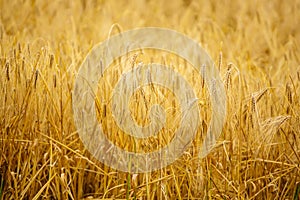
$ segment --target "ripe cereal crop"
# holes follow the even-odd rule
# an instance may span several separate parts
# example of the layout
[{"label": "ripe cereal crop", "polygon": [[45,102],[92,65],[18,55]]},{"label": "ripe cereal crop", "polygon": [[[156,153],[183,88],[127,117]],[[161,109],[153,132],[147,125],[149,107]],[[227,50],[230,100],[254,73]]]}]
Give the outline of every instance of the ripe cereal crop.
[{"label": "ripe cereal crop", "polygon": [[[104,0],[83,1],[2,0],[0,4],[0,100],[0,199],[224,199],[300,199],[300,23],[300,0],[226,1],[198,1],[188,0],[176,1],[136,0],[128,1]],[[195,135],[188,148],[172,163],[156,170],[139,173],[122,171],[101,162],[87,149],[76,126],[74,117],[75,87],[80,68],[93,48],[99,43],[131,30],[145,27],[156,27],[175,31],[193,39],[210,55],[224,88],[226,101],[218,102],[226,104],[226,113],[220,136],[216,138],[215,144],[205,156],[201,156],[201,150],[210,129],[210,122],[214,119],[212,97],[218,94],[217,79],[209,82],[204,78],[210,74],[208,66],[199,66],[199,72],[185,59],[173,53],[157,49],[139,49],[118,57],[102,72],[96,85],[94,110],[105,137],[121,149],[138,154],[155,151],[167,146],[174,138],[182,120],[189,112],[183,113],[181,100],[173,90],[186,91],[185,84],[177,82],[182,78],[192,87],[195,97],[187,109],[198,107],[197,119],[191,117],[197,125]],[[169,67],[164,73],[175,72],[180,75],[163,77],[172,82],[171,89],[158,84],[153,84],[162,71],[157,71],[147,76],[145,65],[155,62]],[[130,135],[119,126],[129,117],[139,127],[150,127],[149,137],[144,138],[140,135]],[[133,85],[130,72],[140,72],[148,82],[134,90],[128,99],[118,93]],[[127,101],[128,114],[118,108]],[[163,111],[164,119],[158,116]],[[158,134],[151,134],[155,128]],[[158,123],[151,129],[153,122]]]}]

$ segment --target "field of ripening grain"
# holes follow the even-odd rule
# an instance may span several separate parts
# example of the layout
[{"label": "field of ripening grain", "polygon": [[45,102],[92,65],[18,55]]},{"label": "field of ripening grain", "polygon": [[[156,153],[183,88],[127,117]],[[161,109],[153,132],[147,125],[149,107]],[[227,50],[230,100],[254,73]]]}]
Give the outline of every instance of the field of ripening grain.
[{"label": "field of ripening grain", "polygon": [[[213,1],[199,0],[168,1],[144,0],[123,1],[119,0],[87,0],[75,1],[54,0],[50,1],[36,0],[0,0],[0,199],[186,199],[300,199],[300,11],[300,0],[294,0]],[[118,126],[112,113],[111,93],[124,71],[134,68],[140,63],[160,62],[175,70],[191,84],[197,96],[197,104],[200,109],[200,125],[190,147],[172,164],[164,168],[146,173],[128,173],[116,170],[98,161],[84,146],[75,127],[72,105],[72,93],[80,65],[93,47],[113,35],[141,27],[159,27],[172,29],[184,34],[198,42],[206,50],[213,60],[225,86],[227,111],[225,124],[215,147],[206,157],[199,159],[199,151],[211,120],[211,104],[205,81],[194,71],[192,66],[179,57],[170,53],[149,49],[133,52],[116,60],[104,73],[99,82],[96,96],[97,120],[102,123],[103,131],[113,144],[131,152],[145,152],[154,151],[168,144],[172,139],[180,121],[180,103],[172,91],[158,85],[152,84],[141,87],[132,94],[128,108],[134,121],[141,126],[149,124],[149,114],[154,104],[160,104],[166,113],[166,125],[157,135],[144,139],[137,139],[123,132]]]}]

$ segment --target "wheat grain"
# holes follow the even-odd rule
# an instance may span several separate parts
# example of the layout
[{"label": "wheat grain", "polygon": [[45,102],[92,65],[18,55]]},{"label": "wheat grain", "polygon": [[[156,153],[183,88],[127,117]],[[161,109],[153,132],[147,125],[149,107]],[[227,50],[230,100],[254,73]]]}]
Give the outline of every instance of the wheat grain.
[{"label": "wheat grain", "polygon": [[10,80],[10,74],[9,69],[10,71],[10,65],[8,61],[5,65],[6,73],[6,77],[9,82]]},{"label": "wheat grain", "polygon": [[[299,53],[298,2],[290,0],[282,4],[279,0],[270,1],[264,0],[255,2],[245,1],[218,2],[194,1],[186,3],[175,1],[167,4],[157,0],[136,2],[114,1],[23,1],[1,1],[0,40],[0,63],[3,74],[0,83],[0,199],[116,199],[284,199],[295,199],[299,197],[299,128],[299,116],[300,110],[298,93],[300,88]],[[210,65],[200,66],[200,72],[196,71],[190,63],[171,52],[155,51],[145,49],[127,53],[116,60],[110,66],[106,66],[103,59],[95,66],[101,73],[96,99],[97,116],[107,137],[114,144],[129,151],[147,152],[156,151],[165,146],[172,140],[181,120],[180,105],[176,96],[170,91],[154,84],[140,87],[131,98],[129,108],[131,116],[138,124],[143,125],[151,123],[148,115],[153,105],[158,104],[162,106],[166,114],[166,126],[155,136],[141,141],[133,138],[119,129],[111,112],[114,105],[111,98],[111,92],[123,73],[145,63],[156,62],[174,70],[183,76],[192,87],[197,95],[201,122],[196,136],[190,148],[175,163],[163,169],[144,174],[132,175],[117,171],[98,162],[90,153],[86,151],[74,125],[72,109],[72,86],[81,63],[92,47],[117,33],[134,28],[153,25],[160,27],[168,27],[186,34],[202,45],[213,58],[220,73],[224,73],[224,85],[227,90],[227,105],[226,122],[216,146],[205,159],[199,160],[199,153],[212,117],[210,95],[217,95],[214,80],[207,80]],[[171,78],[173,88],[183,88],[180,83]],[[150,81],[154,80],[153,74],[159,73],[149,71],[146,78]],[[206,81],[212,81],[212,88],[205,87]],[[127,84],[130,80],[126,79],[123,84]],[[184,52],[187,47],[181,47]]]}]

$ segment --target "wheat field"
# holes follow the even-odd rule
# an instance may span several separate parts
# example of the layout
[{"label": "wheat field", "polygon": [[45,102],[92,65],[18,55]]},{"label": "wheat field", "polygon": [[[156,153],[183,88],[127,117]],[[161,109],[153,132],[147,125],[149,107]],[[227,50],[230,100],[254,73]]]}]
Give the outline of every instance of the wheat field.
[{"label": "wheat field", "polygon": [[[84,1],[0,0],[0,109],[0,199],[296,199],[300,199],[300,14],[300,1],[296,0],[215,1],[194,0],[174,1],[155,1],[147,0],[135,1],[99,0]],[[161,148],[171,141],[181,114],[179,109],[180,105],[173,93],[166,89],[155,85],[149,85],[135,92],[131,99],[129,107],[136,122],[141,125],[149,124],[150,105],[158,103],[166,110],[166,127],[156,136],[141,140],[136,140],[118,129],[111,112],[110,93],[123,72],[136,66],[141,62],[147,63],[156,60],[174,68],[187,80],[191,83],[199,99],[198,104],[201,109],[201,122],[191,146],[176,162],[162,169],[147,173],[133,174],[119,171],[102,164],[87,151],[79,137],[74,122],[72,106],[72,93],[76,77],[81,64],[93,46],[115,34],[141,27],[160,27],[172,29],[184,34],[197,41],[210,55],[219,71],[225,87],[227,99],[227,111],[222,133],[214,149],[203,159],[198,158],[198,149],[201,145],[211,119],[209,97],[205,83],[189,64],[177,56],[166,53],[148,50],[134,52],[116,61],[108,68],[99,84],[96,102],[98,120],[102,122],[104,132],[113,143],[129,151],[147,152]]]}]

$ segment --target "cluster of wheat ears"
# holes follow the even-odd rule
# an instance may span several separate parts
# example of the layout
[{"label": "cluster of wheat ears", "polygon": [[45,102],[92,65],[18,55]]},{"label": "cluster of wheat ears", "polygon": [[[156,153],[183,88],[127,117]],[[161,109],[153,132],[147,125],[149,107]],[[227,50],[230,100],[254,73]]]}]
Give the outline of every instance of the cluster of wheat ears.
[{"label": "cluster of wheat ears", "polygon": [[[51,1],[34,0],[28,1],[13,0],[0,2],[0,108],[0,199],[83,199],[87,198],[104,199],[282,199],[300,199],[300,105],[299,101],[300,89],[300,2],[296,0],[280,1],[237,1],[194,1],[188,0],[171,2],[165,1],[74,1],[55,0]],[[132,174],[118,171],[100,163],[86,150],[79,137],[74,124],[72,105],[72,91],[78,70],[85,57],[94,45],[119,32],[146,26],[170,28],[185,34],[199,42],[212,57],[224,82],[227,98],[227,112],[222,134],[215,147],[206,158],[199,159],[198,150],[201,145],[211,118],[211,105],[205,82],[189,63],[175,55],[165,52],[149,50],[136,51],[118,59],[108,68],[99,82],[96,103],[98,120],[102,123],[103,129],[108,138],[116,145],[129,151],[144,152],[153,151],[167,145],[172,139],[181,117],[180,105],[171,90],[155,85],[142,87],[134,93],[128,106],[135,121],[141,126],[149,124],[148,115],[153,104],[160,104],[166,111],[166,125],[157,135],[144,139],[136,139],[122,132],[115,123],[111,108],[111,92],[124,71],[136,67],[138,63],[158,62],[168,66],[180,73],[193,87],[197,95],[201,118],[200,125],[190,148],[172,165],[150,173]]]}]

